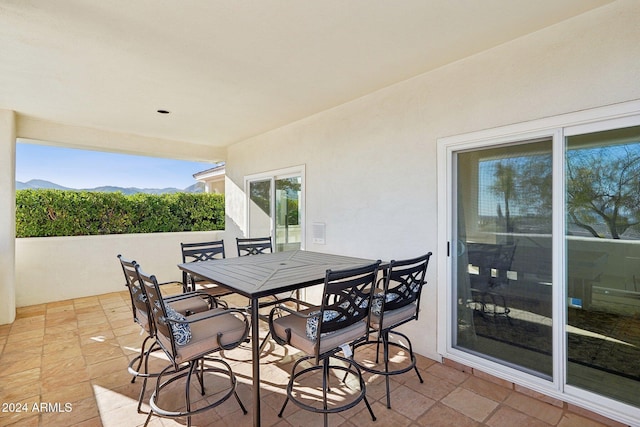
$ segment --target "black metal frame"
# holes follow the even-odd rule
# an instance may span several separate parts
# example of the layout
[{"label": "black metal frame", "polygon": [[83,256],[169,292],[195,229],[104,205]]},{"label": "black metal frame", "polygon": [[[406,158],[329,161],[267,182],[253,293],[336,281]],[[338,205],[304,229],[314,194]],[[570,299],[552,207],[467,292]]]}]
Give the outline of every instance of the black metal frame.
[{"label": "black metal frame", "polygon": [[[376,418],[366,396],[366,386],[359,366],[353,362],[353,358],[343,357],[338,355],[342,348],[336,347],[320,353],[322,340],[325,335],[337,332],[359,322],[369,323],[370,307],[380,261],[370,265],[344,270],[327,270],[325,278],[322,304],[316,314],[303,313],[280,304],[272,309],[269,318],[270,331],[275,341],[282,345],[291,345],[291,331],[287,328],[285,337],[279,337],[273,326],[274,318],[282,310],[290,315],[306,318],[318,316],[317,334],[314,346],[314,354],[309,354],[298,359],[292,367],[291,375],[287,387],[287,396],[278,415],[281,418],[290,399],[300,408],[324,415],[324,426],[328,426],[328,414],[340,412],[352,408],[363,400],[374,422]],[[327,393],[329,389],[329,370],[345,371],[344,382],[350,373],[356,376],[359,381],[360,392],[353,400],[343,405],[328,408]],[[298,378],[322,369],[322,387],[323,397],[322,408],[310,405],[294,395],[294,388]],[[324,321],[324,313],[329,310],[337,312],[338,316],[331,320]],[[296,372],[301,363],[312,359],[316,364]],[[358,340],[368,341],[369,328],[365,328],[364,335],[349,344],[353,347]],[[331,359],[345,362],[348,366],[331,363]],[[311,306],[302,301],[295,300],[301,305]]]},{"label": "black metal frame", "polygon": [[[379,364],[379,348],[382,341],[384,370],[369,367],[359,362],[354,358],[354,362],[364,371],[381,375],[385,377],[387,408],[391,409],[390,392],[390,376],[402,374],[414,369],[420,382],[424,383],[416,364],[416,360],[410,338],[394,329],[404,324],[418,319],[421,294],[425,281],[426,270],[432,253],[428,252],[427,254],[414,258],[398,261],[391,261],[389,266],[383,269],[383,277],[379,280],[384,283],[377,329],[372,328],[370,333],[377,333],[377,340],[366,340],[353,344],[354,354],[358,347],[367,345],[376,344],[376,364]],[[408,352],[410,359],[409,365],[390,370],[389,350],[390,346],[399,348]],[[385,325],[384,320],[385,313],[403,308],[411,304],[415,304],[415,311],[413,315],[403,320],[393,324]],[[392,342],[389,338],[390,334],[404,338],[406,345],[400,340]],[[397,295],[392,301],[386,302],[385,300],[388,293]]]}]

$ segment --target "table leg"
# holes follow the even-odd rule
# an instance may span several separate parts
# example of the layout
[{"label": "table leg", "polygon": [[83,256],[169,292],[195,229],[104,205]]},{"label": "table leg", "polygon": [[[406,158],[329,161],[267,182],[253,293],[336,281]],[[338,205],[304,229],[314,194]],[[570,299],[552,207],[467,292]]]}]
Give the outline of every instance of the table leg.
[{"label": "table leg", "polygon": [[259,302],[257,298],[253,298],[251,305],[251,319],[252,335],[251,339],[252,355],[253,391],[252,389],[253,401],[253,427],[259,427],[261,414],[260,407],[260,349],[259,326]]}]

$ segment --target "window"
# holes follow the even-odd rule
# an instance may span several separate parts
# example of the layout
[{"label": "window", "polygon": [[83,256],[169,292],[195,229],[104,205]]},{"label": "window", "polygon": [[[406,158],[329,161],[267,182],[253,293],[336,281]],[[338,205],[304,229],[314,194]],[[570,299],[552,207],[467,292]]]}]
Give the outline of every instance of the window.
[{"label": "window", "polygon": [[439,140],[439,164],[448,166],[440,173],[440,243],[449,247],[449,255],[438,264],[448,279],[442,282],[440,295],[447,310],[438,319],[446,324],[448,333],[439,343],[440,353],[452,359],[570,402],[589,403],[591,409],[624,422],[640,419],[640,372],[636,361],[640,360],[640,103],[635,102]]},{"label": "window", "polygon": [[304,210],[303,194],[304,166],[293,168],[271,172],[266,174],[253,175],[245,178],[245,186],[248,197],[247,228],[248,236],[253,237],[272,236],[275,251],[280,251],[300,249],[304,247]]}]

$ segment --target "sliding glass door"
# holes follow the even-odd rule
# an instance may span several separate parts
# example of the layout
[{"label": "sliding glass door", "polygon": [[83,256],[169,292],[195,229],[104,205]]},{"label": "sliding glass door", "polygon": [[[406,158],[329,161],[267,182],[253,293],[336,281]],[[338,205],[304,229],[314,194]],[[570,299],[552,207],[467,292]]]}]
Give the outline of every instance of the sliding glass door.
[{"label": "sliding glass door", "polygon": [[567,384],[572,385],[640,407],[640,126],[574,135],[566,138],[566,189],[567,307],[566,339],[567,345]]},{"label": "sliding glass door", "polygon": [[484,357],[547,378],[552,377],[552,249],[551,234],[552,226],[551,205],[552,183],[552,140],[547,138],[508,146],[465,151],[456,154],[457,210],[456,304],[455,347],[466,352]]},{"label": "sliding glass door", "polygon": [[444,262],[450,279],[443,290],[448,297],[446,356],[530,387],[581,405],[587,405],[610,417],[636,421],[640,418],[640,220],[640,115],[636,113],[597,120],[594,112],[569,115],[566,126],[558,126],[559,118],[524,124],[520,133],[511,127],[444,139],[439,148],[439,160],[449,165],[440,199],[446,199],[446,207],[440,215],[445,226],[449,255]]},{"label": "sliding glass door", "polygon": [[275,251],[282,251],[300,249],[303,244],[303,168],[296,168],[292,170],[285,170],[267,174],[262,174],[246,178],[246,186],[248,194],[248,236],[255,237],[272,236]]}]

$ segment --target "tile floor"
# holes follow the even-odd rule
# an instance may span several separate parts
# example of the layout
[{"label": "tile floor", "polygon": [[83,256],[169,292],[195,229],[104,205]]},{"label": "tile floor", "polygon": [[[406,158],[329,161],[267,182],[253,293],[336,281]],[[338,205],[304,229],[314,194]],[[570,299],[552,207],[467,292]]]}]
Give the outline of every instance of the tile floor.
[{"label": "tile floor", "polygon": [[[141,426],[147,417],[136,412],[140,382],[132,383],[126,368],[129,361],[136,355],[143,338],[133,323],[128,292],[116,293],[20,308],[13,324],[0,326],[0,426]],[[450,364],[441,364],[419,356],[418,364],[425,383],[420,384],[412,372],[392,378],[392,411],[385,408],[384,381],[378,376],[366,374],[368,396],[378,420],[373,424],[363,403],[342,413],[329,415],[330,426],[515,426],[548,426],[571,427],[619,426],[620,424],[564,403],[540,396],[503,381]],[[288,405],[283,418],[278,418],[277,413],[283,401],[283,391],[295,351],[273,344],[267,348],[261,367],[264,390],[262,394],[263,426],[322,426],[322,415],[302,411],[292,404]],[[248,427],[252,424],[251,405],[251,377],[250,352],[247,345],[226,353],[238,378],[238,392],[250,413],[244,416],[233,399],[194,418],[193,425]],[[185,425],[185,419],[172,420],[153,417],[149,426]],[[158,352],[157,363],[163,363]]]}]

